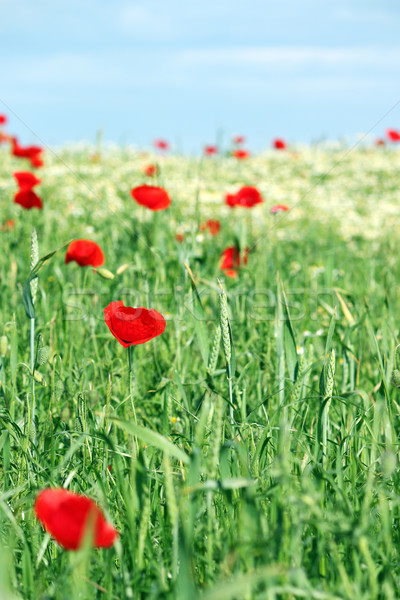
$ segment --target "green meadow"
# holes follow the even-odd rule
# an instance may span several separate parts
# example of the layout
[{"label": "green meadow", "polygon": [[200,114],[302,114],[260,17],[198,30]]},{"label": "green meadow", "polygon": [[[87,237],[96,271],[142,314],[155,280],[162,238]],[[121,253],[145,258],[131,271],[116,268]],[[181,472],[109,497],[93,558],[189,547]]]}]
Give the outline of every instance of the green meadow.
[{"label": "green meadow", "polygon": [[[319,145],[281,152],[271,151],[241,161],[229,156],[206,158],[178,156],[159,157],[130,148],[78,146],[45,151],[45,166],[35,171],[42,182],[36,189],[43,201],[43,210],[26,210],[14,203],[15,171],[31,170],[26,163],[1,149],[0,174],[0,468],[0,600],[172,599],[181,600],[396,600],[400,587],[400,478],[399,459],[400,313],[400,153],[394,149]],[[86,543],[77,552],[63,550],[44,530],[32,510],[38,492],[47,487],[62,487],[94,498],[120,535],[111,549],[95,549]],[[104,321],[103,307],[119,299],[127,306],[153,308],[166,317],[165,333],[133,348],[131,373],[126,349],[112,336]],[[103,269],[65,264],[66,245],[76,238],[97,241],[106,255]],[[165,187],[171,198],[171,207],[156,213],[138,205],[129,190],[144,183]],[[36,230],[41,261],[34,310],[34,334],[22,300],[30,297],[31,235]],[[256,186],[265,200],[252,208],[228,208],[223,197],[245,185]],[[222,251],[231,245],[249,253],[232,278],[220,269]],[[215,236],[201,225],[211,218],[221,221],[221,231]],[[159,174],[148,178],[142,168],[157,161]],[[278,203],[291,207],[288,212],[269,213]]]}]

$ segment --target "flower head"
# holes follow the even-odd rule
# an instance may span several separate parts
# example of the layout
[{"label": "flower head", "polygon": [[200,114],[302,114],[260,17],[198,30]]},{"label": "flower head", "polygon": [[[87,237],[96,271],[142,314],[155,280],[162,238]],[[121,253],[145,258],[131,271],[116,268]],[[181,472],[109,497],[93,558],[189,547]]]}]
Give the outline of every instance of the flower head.
[{"label": "flower head", "polygon": [[14,203],[21,205],[24,208],[28,210],[34,208],[42,209],[43,207],[42,201],[40,197],[31,189],[23,189],[16,193],[14,197]]},{"label": "flower head", "polygon": [[98,244],[90,240],[81,239],[73,241],[69,244],[65,258],[65,263],[68,263],[72,261],[76,262],[79,266],[83,267],[88,266],[99,267],[104,264],[105,258],[102,250]]},{"label": "flower head", "polygon": [[93,531],[93,547],[110,547],[118,536],[116,529],[107,522],[102,511],[93,500],[85,496],[71,492],[63,488],[48,488],[41,491],[37,496],[34,507],[36,516],[48,533],[62,546],[66,549],[73,550],[78,550],[91,527]]},{"label": "flower head", "polygon": [[168,194],[164,188],[153,186],[143,185],[134,188],[130,191],[132,196],[137,203],[154,211],[159,211],[168,208],[171,202]]},{"label": "flower head", "polygon": [[387,129],[386,131],[386,135],[388,139],[392,142],[400,142],[400,131],[393,129]]},{"label": "flower head", "polygon": [[232,156],[240,160],[246,159],[250,157],[250,152],[244,149],[237,149],[232,152]]},{"label": "flower head", "polygon": [[33,167],[38,167],[43,165],[42,156],[43,149],[38,146],[32,146],[22,147],[19,143],[16,137],[10,137],[12,155],[16,157],[29,159]]},{"label": "flower head", "polygon": [[235,194],[227,194],[225,197],[225,201],[227,205],[231,207],[240,206],[248,208],[252,208],[254,206],[263,202],[263,199],[259,191],[255,187],[251,186],[244,186]]},{"label": "flower head", "polygon": [[277,138],[273,140],[272,144],[275,149],[279,150],[283,150],[287,148],[287,144],[286,143],[283,139],[279,138]]},{"label": "flower head", "polygon": [[160,150],[166,151],[169,150],[170,146],[169,142],[165,140],[161,139],[155,139],[153,142],[154,147]]},{"label": "flower head", "polygon": [[234,246],[226,248],[222,253],[221,270],[231,269],[242,266],[240,265],[243,260],[243,264],[247,264],[248,256],[248,249],[245,249],[242,257],[240,256],[240,252],[238,248]]},{"label": "flower head", "polygon": [[288,206],[283,204],[279,204],[274,206],[270,209],[270,213],[273,214],[274,214],[281,211],[288,211],[290,210]]},{"label": "flower head", "polygon": [[241,135],[236,135],[234,136],[233,136],[232,140],[234,144],[239,145],[244,144],[246,140],[245,136]]},{"label": "flower head", "polygon": [[15,221],[12,219],[7,219],[0,227],[2,231],[5,231],[13,229],[15,226]]},{"label": "flower head", "polygon": [[237,278],[238,276],[238,271],[234,269],[225,269],[224,272],[225,276],[229,277],[230,278]]},{"label": "flower head", "polygon": [[148,164],[150,165],[146,165],[143,169],[143,172],[148,176],[150,177],[155,176],[158,172],[158,166],[155,164]]},{"label": "flower head", "polygon": [[206,221],[206,222],[201,224],[200,229],[201,230],[203,231],[208,229],[211,235],[214,236],[218,234],[221,228],[221,223],[217,220],[211,220],[211,219]]},{"label": "flower head", "polygon": [[218,147],[214,145],[206,145],[204,148],[204,154],[207,156],[212,156],[218,154]]},{"label": "flower head", "polygon": [[16,180],[20,190],[29,190],[41,183],[41,180],[36,177],[33,173],[24,171],[25,172],[15,172],[13,175]]},{"label": "flower head", "polygon": [[143,307],[134,308],[124,306],[122,301],[111,302],[104,310],[105,321],[110,331],[123,347],[142,344],[160,335],[164,332],[166,324],[164,317],[154,309],[147,309]]}]

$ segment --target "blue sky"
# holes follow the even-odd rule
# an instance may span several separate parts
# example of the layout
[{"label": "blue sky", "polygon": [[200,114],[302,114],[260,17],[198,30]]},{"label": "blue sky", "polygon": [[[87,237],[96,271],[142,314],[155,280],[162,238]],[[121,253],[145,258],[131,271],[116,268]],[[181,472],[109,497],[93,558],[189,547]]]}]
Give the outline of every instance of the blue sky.
[{"label": "blue sky", "polygon": [[[203,144],[215,142],[217,131],[222,131],[227,141],[235,133],[246,134],[250,148],[258,150],[269,146],[272,137],[281,136],[290,141],[308,142],[325,137],[336,139],[344,135],[351,137],[370,129],[400,98],[400,2],[396,0],[144,0],[0,0],[0,100],[0,111],[10,114],[9,130],[18,134],[23,142],[43,142],[50,145],[79,140],[95,140],[96,130],[101,129],[106,140],[148,146],[154,137],[164,137],[185,151],[197,151]],[[372,131],[373,138],[389,126],[400,128],[400,104]]]}]

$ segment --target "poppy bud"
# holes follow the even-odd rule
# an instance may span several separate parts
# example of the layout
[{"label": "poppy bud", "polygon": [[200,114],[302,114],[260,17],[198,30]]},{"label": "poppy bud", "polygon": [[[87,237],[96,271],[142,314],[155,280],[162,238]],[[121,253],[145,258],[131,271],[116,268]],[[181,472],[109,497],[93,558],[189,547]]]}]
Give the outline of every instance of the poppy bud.
[{"label": "poppy bud", "polygon": [[46,386],[46,381],[41,373],[35,370],[34,373],[34,377],[35,381],[36,381],[40,384],[44,386]]},{"label": "poppy bud", "polygon": [[118,268],[116,272],[117,275],[119,275],[123,273],[130,265],[129,263],[125,263],[119,267]]},{"label": "poppy bud", "polygon": [[96,273],[99,274],[102,278],[107,279],[114,279],[114,275],[112,272],[105,268],[98,268],[97,270],[96,268]]}]

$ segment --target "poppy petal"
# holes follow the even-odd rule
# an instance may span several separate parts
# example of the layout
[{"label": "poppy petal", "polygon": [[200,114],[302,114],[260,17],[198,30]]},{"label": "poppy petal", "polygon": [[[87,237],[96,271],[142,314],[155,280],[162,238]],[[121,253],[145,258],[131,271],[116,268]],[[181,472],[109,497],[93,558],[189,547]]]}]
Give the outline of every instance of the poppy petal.
[{"label": "poppy petal", "polygon": [[171,203],[169,196],[165,189],[160,187],[144,185],[133,188],[130,193],[137,203],[154,211],[159,211],[168,208]]},{"label": "poppy petal", "polygon": [[282,150],[286,149],[287,145],[285,141],[284,140],[280,138],[277,138],[273,140],[272,144],[274,148],[278,150]]},{"label": "poppy petal", "polygon": [[257,204],[263,203],[263,198],[259,191],[255,187],[251,186],[244,186],[235,194],[227,194],[225,198],[226,204],[231,207],[242,206],[247,208],[251,208]]},{"label": "poppy petal", "polygon": [[237,149],[232,152],[232,156],[240,160],[246,159],[250,157],[250,152],[244,149]]},{"label": "poppy petal", "polygon": [[82,240],[75,240],[68,246],[65,258],[65,264],[74,261],[81,267],[88,266],[99,267],[103,265],[105,261],[104,253],[98,244],[90,240],[80,239]]},{"label": "poppy petal", "polygon": [[400,132],[394,129],[387,129],[386,132],[386,134],[389,140],[393,142],[399,142],[400,140]]},{"label": "poppy petal", "polygon": [[289,207],[286,205],[281,204],[273,206],[270,210],[271,214],[274,214],[280,211],[289,211]]},{"label": "poppy petal", "polygon": [[41,183],[41,180],[36,177],[33,173],[29,172],[14,172],[14,176],[21,191],[22,190],[28,190]]},{"label": "poppy petal", "polygon": [[43,526],[61,546],[67,549],[74,550],[79,548],[84,539],[89,527],[93,525],[93,546],[98,547],[110,547],[118,536],[116,529],[107,522],[102,512],[93,500],[85,496],[71,492],[62,488],[48,488],[41,491],[37,496],[34,507],[36,516]]},{"label": "poppy petal", "polygon": [[15,194],[14,198],[14,202],[21,205],[24,208],[29,210],[35,207],[42,210],[43,205],[41,199],[35,193],[32,189],[23,189]]},{"label": "poppy petal", "polygon": [[132,307],[125,307],[122,301],[111,302],[104,310],[105,321],[110,331],[123,347],[127,347],[131,345],[137,345],[145,343],[156,337],[164,332],[166,325],[164,317],[154,309],[147,309],[143,307],[134,308]]}]

